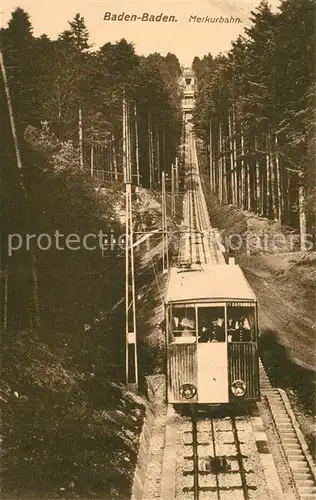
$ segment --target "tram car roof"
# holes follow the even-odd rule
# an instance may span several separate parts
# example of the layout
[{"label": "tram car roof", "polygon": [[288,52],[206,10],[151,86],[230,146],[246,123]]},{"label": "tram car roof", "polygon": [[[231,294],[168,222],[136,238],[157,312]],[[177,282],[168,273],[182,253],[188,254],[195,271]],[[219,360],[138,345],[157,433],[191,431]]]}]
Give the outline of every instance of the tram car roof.
[{"label": "tram car roof", "polygon": [[165,298],[166,303],[178,302],[219,301],[231,300],[242,301],[257,301],[256,297],[241,269],[238,265],[219,264],[209,265],[202,265],[197,269],[184,271],[176,267],[171,267],[169,275],[169,280]]}]

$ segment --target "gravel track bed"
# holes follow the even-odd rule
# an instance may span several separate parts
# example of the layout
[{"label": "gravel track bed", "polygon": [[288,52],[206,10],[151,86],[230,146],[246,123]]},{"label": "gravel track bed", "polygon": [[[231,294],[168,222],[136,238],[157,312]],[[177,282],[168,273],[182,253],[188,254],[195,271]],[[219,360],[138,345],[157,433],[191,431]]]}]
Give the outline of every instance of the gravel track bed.
[{"label": "gravel track bed", "polygon": [[[187,492],[183,492],[183,488],[191,488],[193,484],[193,476],[189,475],[184,475],[183,471],[193,471],[193,461],[184,459],[187,456],[192,456],[192,425],[189,417],[179,416],[176,427],[177,429],[177,450],[176,474],[175,497],[178,500],[193,500],[193,493]],[[191,446],[187,446],[188,442]]]},{"label": "gravel track bed", "polygon": [[143,500],[156,500],[160,499],[160,495],[161,475],[164,451],[166,422],[167,409],[167,405],[162,405],[156,416],[150,443],[150,447],[143,495]]}]

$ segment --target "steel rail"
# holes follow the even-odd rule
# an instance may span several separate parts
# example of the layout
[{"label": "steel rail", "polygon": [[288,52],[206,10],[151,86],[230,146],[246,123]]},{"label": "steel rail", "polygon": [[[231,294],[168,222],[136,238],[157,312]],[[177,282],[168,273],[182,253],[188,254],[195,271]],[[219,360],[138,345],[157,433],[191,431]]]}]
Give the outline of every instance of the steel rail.
[{"label": "steel rail", "polygon": [[231,419],[234,438],[235,443],[237,452],[237,457],[242,484],[242,488],[245,500],[249,500],[249,496],[247,483],[246,474],[243,463],[242,456],[238,434],[235,416],[232,416]]},{"label": "steel rail", "polygon": [[[215,436],[214,425],[213,420],[211,420],[211,433],[212,441],[213,453],[213,457],[215,458],[217,457],[216,450]],[[215,475],[216,489],[217,495],[217,499],[220,500],[220,488],[218,474],[216,471]]]},{"label": "steel rail", "polygon": [[192,431],[192,435],[193,457],[193,482],[194,500],[199,500],[199,466],[198,447],[197,426],[196,411],[194,405],[191,405],[191,411]]}]

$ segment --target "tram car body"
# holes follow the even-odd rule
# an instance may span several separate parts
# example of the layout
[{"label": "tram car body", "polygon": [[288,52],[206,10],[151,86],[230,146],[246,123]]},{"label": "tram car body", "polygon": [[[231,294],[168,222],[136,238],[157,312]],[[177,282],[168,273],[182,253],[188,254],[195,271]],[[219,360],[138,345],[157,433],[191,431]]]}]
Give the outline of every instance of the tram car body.
[{"label": "tram car body", "polygon": [[165,300],[165,324],[167,364],[166,390],[168,403],[179,404],[221,405],[230,403],[255,401],[260,400],[258,344],[258,309],[256,297],[239,266],[235,264],[218,264],[214,265],[205,265],[198,270],[184,270],[174,267],[170,269],[169,280]]}]

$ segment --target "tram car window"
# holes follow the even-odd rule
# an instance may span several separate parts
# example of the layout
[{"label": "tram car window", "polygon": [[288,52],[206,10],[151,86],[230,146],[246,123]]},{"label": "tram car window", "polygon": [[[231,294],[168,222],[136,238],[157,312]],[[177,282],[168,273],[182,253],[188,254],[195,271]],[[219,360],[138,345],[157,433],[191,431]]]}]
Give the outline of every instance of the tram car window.
[{"label": "tram car window", "polygon": [[256,340],[255,323],[255,308],[247,306],[227,306],[227,338],[228,342],[252,342]]},{"label": "tram car window", "polygon": [[225,342],[225,332],[226,328],[225,321],[225,307],[198,307],[198,327],[199,331],[198,338],[198,342],[202,343],[205,342]]},{"label": "tram car window", "polygon": [[172,340],[176,342],[196,342],[196,328],[195,307],[187,307],[182,305],[179,307],[175,306],[174,305],[172,309],[171,322]]}]

